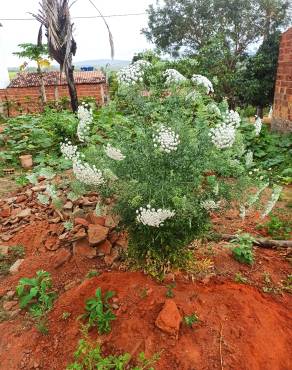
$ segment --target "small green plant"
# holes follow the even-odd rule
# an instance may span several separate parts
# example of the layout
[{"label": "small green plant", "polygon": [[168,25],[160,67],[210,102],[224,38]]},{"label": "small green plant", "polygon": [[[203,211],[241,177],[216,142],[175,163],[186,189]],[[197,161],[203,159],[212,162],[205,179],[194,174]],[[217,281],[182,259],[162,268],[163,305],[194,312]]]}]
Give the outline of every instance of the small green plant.
[{"label": "small green plant", "polygon": [[131,355],[127,353],[117,356],[113,355],[103,356],[101,348],[99,343],[92,344],[88,339],[88,337],[79,341],[77,349],[74,354],[74,362],[67,366],[66,370],[91,370],[95,369],[102,370],[154,370],[153,365],[160,359],[160,354],[155,354],[151,359],[147,359],[143,352],[140,353],[137,360],[137,366],[129,367],[129,363],[131,360]]},{"label": "small green plant", "polygon": [[268,272],[264,272],[263,275],[263,282],[264,284],[262,288],[263,292],[268,293],[278,294],[281,293],[281,288],[275,284],[274,283],[269,273]]},{"label": "small green plant", "polygon": [[21,309],[28,307],[30,313],[35,317],[41,317],[51,309],[53,305],[56,295],[54,291],[52,291],[52,282],[50,274],[45,271],[41,270],[36,272],[36,277],[32,278],[21,278],[16,288],[16,292],[19,299],[19,305]]},{"label": "small green plant", "polygon": [[66,320],[71,316],[71,312],[64,311],[62,314],[62,319],[64,320]]},{"label": "small green plant", "polygon": [[289,221],[285,220],[281,220],[278,216],[274,215],[271,215],[269,221],[263,225],[260,225],[260,228],[266,228],[269,235],[270,235],[275,239],[288,239],[292,231],[291,223]]},{"label": "small green plant", "polygon": [[48,321],[46,317],[41,317],[37,319],[36,326],[37,330],[43,335],[48,335],[49,333],[48,325]]},{"label": "small green plant", "polygon": [[288,275],[287,275],[286,279],[281,281],[282,289],[287,292],[290,293],[292,293],[292,274]]},{"label": "small green plant", "polygon": [[199,319],[197,315],[193,313],[194,314],[184,316],[183,320],[184,324],[188,326],[188,327],[192,327],[193,324],[199,321]]},{"label": "small green plant", "polygon": [[238,283],[246,284],[248,283],[248,279],[241,274],[240,272],[239,272],[235,274],[234,281]]},{"label": "small green plant", "polygon": [[176,286],[175,283],[173,283],[166,286],[167,289],[166,294],[167,299],[168,298],[173,298],[175,295],[173,291],[173,290],[175,287]]},{"label": "small green plant", "polygon": [[65,221],[63,224],[66,231],[72,230],[73,228],[73,223],[70,221]]},{"label": "small green plant", "polygon": [[91,279],[89,278],[95,277],[99,275],[99,272],[98,271],[93,269],[94,270],[90,270],[86,275],[86,278]]},{"label": "small green plant", "polygon": [[113,297],[115,293],[112,291],[107,291],[102,298],[101,288],[96,289],[95,297],[90,298],[86,302],[85,309],[87,312],[81,317],[88,320],[89,329],[93,326],[97,326],[99,334],[109,333],[111,330],[110,322],[116,319],[116,316],[112,312],[110,304],[108,303],[109,299]]},{"label": "small green plant", "polygon": [[18,176],[15,180],[16,184],[22,187],[28,185],[29,183],[29,181],[25,175],[22,175]]},{"label": "small green plant", "polygon": [[235,239],[231,240],[232,246],[232,254],[235,260],[239,261],[238,262],[247,264],[252,265],[254,261],[253,245],[254,239],[253,237],[246,233],[244,234],[238,235]]}]

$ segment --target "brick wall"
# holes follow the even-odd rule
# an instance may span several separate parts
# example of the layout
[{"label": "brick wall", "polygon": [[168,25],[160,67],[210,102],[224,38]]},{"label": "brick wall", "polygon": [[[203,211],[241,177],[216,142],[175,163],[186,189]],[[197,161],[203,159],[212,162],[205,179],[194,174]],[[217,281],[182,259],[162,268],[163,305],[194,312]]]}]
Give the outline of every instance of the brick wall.
[{"label": "brick wall", "polygon": [[[0,89],[0,114],[10,116],[15,116],[26,113],[36,113],[42,110],[40,87],[18,87],[14,88]],[[108,86],[104,83],[87,84],[76,84],[78,97],[80,99],[87,97],[93,97],[98,105],[103,105],[105,101],[108,91]],[[53,102],[57,99],[61,99],[63,97],[67,97],[69,100],[69,93],[66,85],[60,85],[56,86],[46,86],[46,95],[48,103]]]},{"label": "brick wall", "polygon": [[279,54],[277,74],[273,109],[272,128],[274,130],[286,132],[292,132],[292,27],[282,34],[281,39]]}]

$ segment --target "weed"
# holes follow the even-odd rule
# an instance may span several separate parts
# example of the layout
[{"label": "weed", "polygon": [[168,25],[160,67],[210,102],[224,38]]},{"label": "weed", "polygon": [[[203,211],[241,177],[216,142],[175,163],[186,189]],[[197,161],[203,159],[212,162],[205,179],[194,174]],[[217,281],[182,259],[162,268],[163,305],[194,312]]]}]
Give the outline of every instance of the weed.
[{"label": "weed", "polygon": [[238,283],[246,284],[248,283],[248,279],[241,274],[240,272],[239,272],[235,274],[234,281]]},{"label": "weed", "polygon": [[265,228],[267,229],[268,234],[272,236],[275,239],[288,239],[292,231],[291,223],[286,220],[281,220],[278,216],[272,215],[271,214],[270,221],[262,225],[258,225],[260,229]]},{"label": "weed", "polygon": [[144,299],[148,296],[148,292],[147,288],[144,288],[139,291],[139,296],[142,298],[140,299]]},{"label": "weed", "polygon": [[18,176],[15,180],[16,184],[22,187],[28,185],[29,183],[29,181],[25,175],[22,175]]},{"label": "weed", "polygon": [[49,333],[48,325],[48,321],[46,317],[40,317],[42,318],[38,318],[36,323],[36,327],[39,332],[44,335],[48,335]]},{"label": "weed", "polygon": [[102,298],[101,288],[96,289],[95,297],[90,298],[86,301],[85,310],[87,311],[83,316],[82,314],[82,318],[88,319],[89,329],[93,326],[97,326],[99,334],[109,333],[111,330],[110,322],[117,317],[112,313],[110,304],[108,302],[109,299],[113,297],[115,293],[111,291],[106,292]]},{"label": "weed", "polygon": [[28,307],[31,314],[35,317],[41,317],[52,308],[56,295],[51,289],[52,287],[52,282],[50,274],[48,272],[40,270],[36,272],[36,277],[32,278],[21,278],[16,288],[16,292],[19,299],[19,305],[21,309]]},{"label": "weed", "polygon": [[91,370],[95,369],[106,370],[150,370],[154,370],[153,365],[160,359],[160,354],[155,354],[151,359],[147,359],[144,353],[142,352],[138,355],[137,366],[129,367],[129,363],[131,360],[131,355],[127,353],[117,356],[113,355],[103,356],[101,348],[99,343],[92,344],[88,339],[88,337],[79,341],[77,349],[74,354],[74,363],[68,365],[66,369],[69,370]]},{"label": "weed", "polygon": [[252,265],[254,261],[253,246],[254,238],[248,234],[246,233],[247,234],[242,234],[237,236],[235,239],[231,240],[232,245],[235,245],[235,247],[232,246],[232,252],[234,259],[241,263]]},{"label": "weed", "polygon": [[290,293],[292,293],[292,274],[288,275],[287,275],[286,279],[281,281],[282,289],[287,292]]},{"label": "weed", "polygon": [[86,275],[86,279],[87,277],[88,279],[99,275],[99,272],[98,271],[93,269],[94,270],[90,270]]},{"label": "weed", "polygon": [[66,221],[63,223],[65,230],[66,228],[66,231],[72,230],[73,228],[73,223],[70,221]]},{"label": "weed", "polygon": [[188,327],[192,327],[193,324],[199,321],[199,320],[198,316],[194,313],[188,316],[187,315],[183,317],[183,321]]},{"label": "weed", "polygon": [[280,294],[281,292],[281,288],[275,285],[271,278],[270,274],[268,272],[264,272],[263,275],[263,281],[264,285],[262,289],[263,291],[263,292],[267,293]]},{"label": "weed", "polygon": [[168,298],[173,298],[175,295],[173,291],[173,290],[175,287],[176,286],[175,283],[173,283],[166,286],[167,289],[166,294],[167,299]]}]

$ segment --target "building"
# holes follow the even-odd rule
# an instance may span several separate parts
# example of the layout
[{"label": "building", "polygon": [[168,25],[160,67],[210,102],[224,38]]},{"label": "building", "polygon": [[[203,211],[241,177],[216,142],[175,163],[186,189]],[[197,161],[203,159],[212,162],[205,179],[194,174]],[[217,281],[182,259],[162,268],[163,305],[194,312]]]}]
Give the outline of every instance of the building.
[{"label": "building", "polygon": [[[41,77],[39,73],[35,72],[24,72],[18,74],[5,89],[0,89],[0,113],[9,116],[15,116],[21,114],[37,113],[43,111],[43,105],[41,97]],[[105,76],[99,71],[77,71],[73,73],[77,90],[78,98],[81,99],[86,97],[90,97],[94,99],[98,105],[103,105],[107,99],[108,89]],[[42,73],[47,101],[48,104],[63,100],[69,100],[69,91],[64,73],[54,71],[52,72],[46,72]]]},{"label": "building", "polygon": [[280,46],[276,81],[274,101],[273,110],[272,125],[272,129],[274,130],[286,132],[292,132],[292,27],[282,34],[281,39]]}]

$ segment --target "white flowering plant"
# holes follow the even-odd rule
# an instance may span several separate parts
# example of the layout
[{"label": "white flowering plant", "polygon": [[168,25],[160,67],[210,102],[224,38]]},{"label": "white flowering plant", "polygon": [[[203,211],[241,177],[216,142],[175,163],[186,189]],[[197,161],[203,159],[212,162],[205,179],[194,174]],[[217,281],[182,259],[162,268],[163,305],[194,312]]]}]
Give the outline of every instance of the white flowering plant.
[{"label": "white flowering plant", "polygon": [[[63,148],[64,154],[72,159],[74,173],[79,180],[96,188],[104,198],[112,197],[114,202],[113,211],[119,215],[121,228],[127,230],[129,237],[129,254],[142,261],[159,260],[171,265],[182,266],[188,257],[187,245],[195,238],[207,232],[210,227],[210,217],[213,212],[220,212],[230,205],[232,200],[247,202],[246,190],[258,180],[254,175],[249,175],[249,169],[242,159],[244,151],[242,137],[239,130],[240,119],[235,112],[229,110],[226,102],[217,105],[208,94],[201,94],[197,100],[185,99],[189,91],[174,91],[168,96],[163,95],[164,86],[148,97],[137,94],[136,87],[126,95],[112,103],[111,108],[103,108],[109,112],[109,119],[124,123],[113,126],[111,135],[103,145],[94,145],[92,139],[88,145],[81,144],[79,152],[75,147]],[[215,130],[225,125],[229,129],[228,134]]]}]

